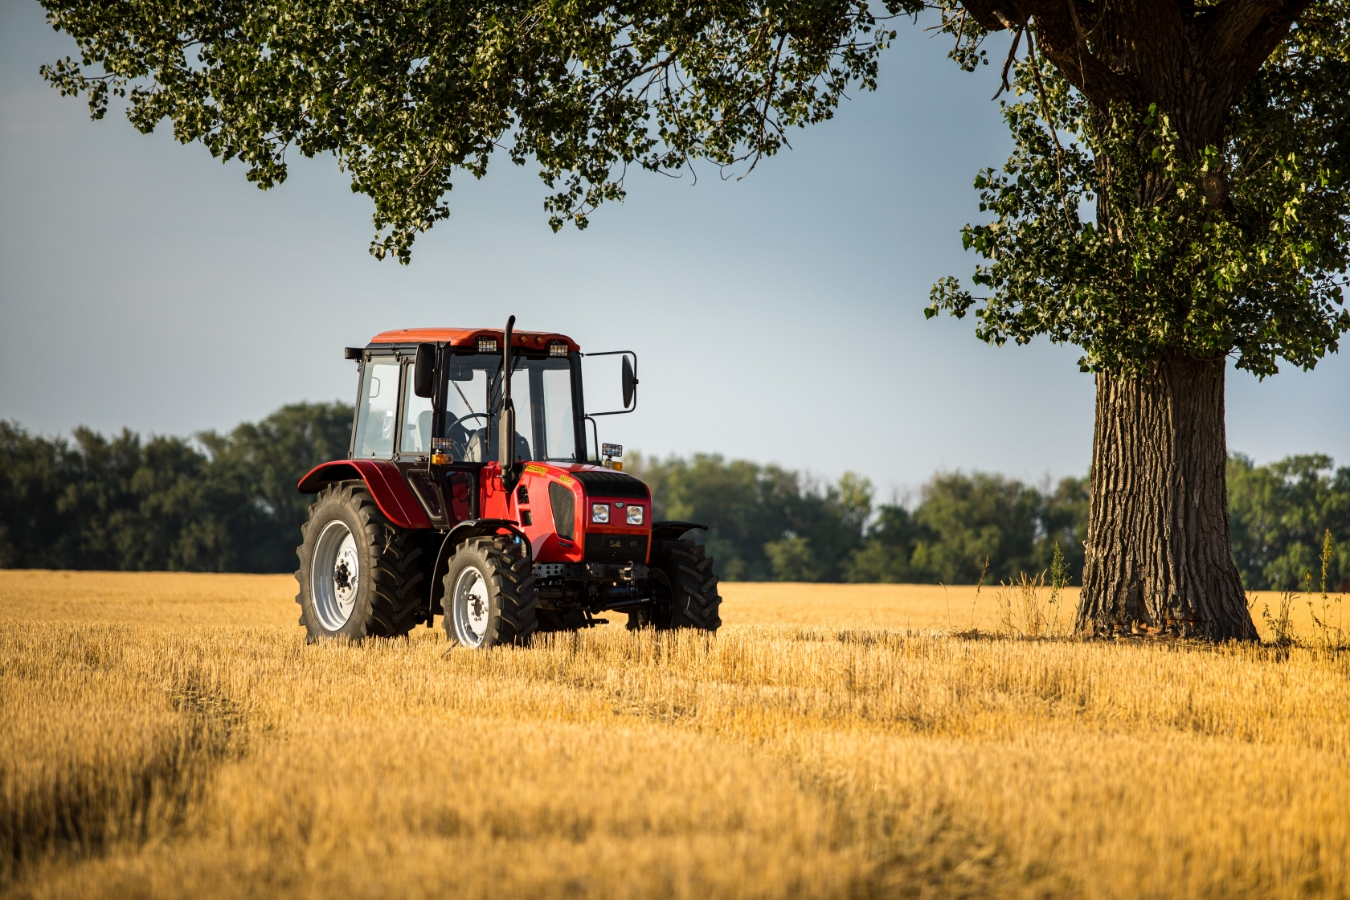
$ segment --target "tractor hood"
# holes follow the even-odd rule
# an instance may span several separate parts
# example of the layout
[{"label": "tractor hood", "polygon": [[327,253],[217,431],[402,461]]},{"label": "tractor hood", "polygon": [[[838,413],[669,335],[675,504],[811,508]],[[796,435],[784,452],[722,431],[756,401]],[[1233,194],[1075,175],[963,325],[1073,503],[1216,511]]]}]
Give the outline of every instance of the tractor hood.
[{"label": "tractor hood", "polygon": [[524,466],[516,499],[520,510],[530,509],[529,525],[522,514],[522,528],[530,540],[534,558],[540,562],[646,562],[650,545],[652,508],[648,486],[631,475],[597,466],[573,464],[565,465],[531,462]]}]

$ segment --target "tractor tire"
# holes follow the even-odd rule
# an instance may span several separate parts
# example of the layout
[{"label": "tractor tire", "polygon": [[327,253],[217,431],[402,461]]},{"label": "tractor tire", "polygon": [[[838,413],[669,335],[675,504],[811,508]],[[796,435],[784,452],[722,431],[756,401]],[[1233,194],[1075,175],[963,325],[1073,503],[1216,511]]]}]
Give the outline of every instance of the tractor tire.
[{"label": "tractor tire", "polygon": [[503,644],[526,645],[539,627],[536,608],[535,576],[525,547],[497,537],[479,537],[466,540],[451,558],[444,580],[443,623],[449,640],[473,649],[484,649]]},{"label": "tractor tire", "polygon": [[715,632],[722,625],[719,613],[721,600],[718,590],[718,580],[713,571],[713,560],[705,555],[704,548],[687,539],[653,541],[650,565],[653,586],[653,603],[629,613],[628,630],[650,627],[662,630],[691,628]]},{"label": "tractor tire", "polygon": [[352,481],[326,485],[311,506],[307,523],[302,528],[303,542],[297,550],[301,568],[295,573],[300,586],[296,599],[301,608],[300,624],[304,626],[309,644],[330,639],[362,640],[368,637],[389,637],[406,635],[416,623],[425,605],[424,551],[419,534],[395,527],[385,518],[362,482]]}]

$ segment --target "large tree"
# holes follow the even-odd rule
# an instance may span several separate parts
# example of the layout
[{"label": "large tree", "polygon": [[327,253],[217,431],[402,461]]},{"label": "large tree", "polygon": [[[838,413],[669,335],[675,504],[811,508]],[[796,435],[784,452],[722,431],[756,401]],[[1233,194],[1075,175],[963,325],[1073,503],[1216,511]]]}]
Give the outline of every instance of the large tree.
[{"label": "large tree", "polygon": [[[984,59],[981,43],[992,30],[1015,33],[1003,72],[1020,98],[1004,107],[1018,147],[1004,168],[976,181],[994,221],[965,229],[965,242],[988,260],[973,279],[983,299],[944,278],[928,313],[978,311],[980,337],[996,343],[1042,336],[1079,345],[1099,384],[1092,498],[1080,626],[1089,631],[1148,630],[1222,639],[1254,635],[1230,549],[1226,508],[1223,382],[1227,361],[1264,377],[1282,361],[1311,368],[1350,326],[1341,304],[1350,205],[1350,73],[1345,0],[1314,5],[1308,0],[1153,0],[937,0],[958,63],[970,69]],[[545,202],[555,229],[569,220],[582,227],[596,204],[621,197],[627,166],[670,171],[700,158],[745,169],[783,147],[788,129],[829,118],[849,85],[875,86],[878,55],[895,33],[887,19],[923,11],[925,0],[889,0],[875,12],[865,0],[621,0],[460,0],[42,0],[53,25],[75,37],[81,56],[43,69],[62,92],[87,95],[95,118],[120,94],[135,126],[148,131],[167,118],[180,141],[201,141],[220,157],[241,159],[262,188],[285,178],[286,152],[333,153],[375,206],[373,252],[408,260],[413,238],[449,212],[444,199],[459,169],[480,178],[498,148],[520,165],[533,158],[553,192]]]},{"label": "large tree", "polygon": [[[1083,348],[1080,366],[1097,377],[1091,507],[1078,627],[1095,633],[1128,630],[1228,639],[1255,636],[1231,550],[1225,475],[1224,379],[1227,362],[1263,377],[1275,373],[1280,361],[1311,369],[1350,326],[1343,302],[1350,224],[1350,22],[1345,2],[1312,4],[1306,0],[1227,0],[1205,3],[1038,0],[969,0],[946,11],[945,26],[960,35],[956,56],[968,67],[978,60],[983,32],[1011,28],[1027,53],[1012,65],[1022,101],[1004,107],[1017,149],[1000,172],[985,171],[976,182],[993,222],[965,228],[965,243],[987,259],[973,279],[987,293],[977,311],[979,336],[995,344],[1042,335]],[[929,316],[945,309],[959,316],[979,301],[951,278],[935,286]]]}]

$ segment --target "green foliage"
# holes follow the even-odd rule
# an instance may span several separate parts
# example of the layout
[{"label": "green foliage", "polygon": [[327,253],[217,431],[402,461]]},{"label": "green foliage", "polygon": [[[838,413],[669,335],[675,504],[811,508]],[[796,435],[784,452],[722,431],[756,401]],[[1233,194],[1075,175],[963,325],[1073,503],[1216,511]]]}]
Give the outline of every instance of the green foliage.
[{"label": "green foliage", "polygon": [[[286,572],[294,569],[294,551],[311,497],[296,492],[298,478],[320,461],[346,457],[352,418],[350,406],[336,403],[286,405],[258,423],[243,423],[226,435],[202,432],[195,442],[169,437],[142,438],[128,431],[109,437],[78,428],[70,441],[31,435],[13,423],[0,422],[0,568]],[[708,533],[697,532],[727,580],[922,583],[1015,583],[1020,575],[1044,573],[1055,592],[1081,577],[1088,511],[1088,479],[1068,478],[1036,488],[998,474],[940,473],[922,487],[913,509],[897,501],[875,504],[872,483],[850,472],[832,485],[780,467],[707,455],[660,460],[632,454],[628,469],[652,486],[656,519],[684,519],[710,525]],[[1297,590],[1324,577],[1330,589],[1350,590],[1350,466],[1335,470],[1325,455],[1296,456],[1263,467],[1235,454],[1228,467],[1231,530],[1235,557],[1247,589]]]},{"label": "green foliage", "polygon": [[1051,566],[1057,545],[1069,548],[1063,562],[1064,575],[1081,572],[1088,506],[1086,479],[1064,479],[1052,490],[1039,490],[999,476],[979,473],[938,475],[922,489],[920,502],[913,512],[897,502],[873,507],[873,485],[855,474],[845,474],[837,485],[819,484],[796,472],[708,455],[660,460],[634,455],[629,468],[652,486],[656,518],[692,520],[711,526],[704,539],[722,577],[729,580],[975,583],[989,558],[988,580],[1013,580],[1022,572],[1042,572]]},{"label": "green foliage", "polygon": [[1257,466],[1245,456],[1232,454],[1227,467],[1231,538],[1235,560],[1247,590],[1298,591],[1311,575],[1315,580],[1324,567],[1323,552],[1328,550],[1325,566],[1327,586],[1340,590],[1350,590],[1350,466],[1333,470],[1332,458],[1321,454],[1295,456],[1264,466]]},{"label": "green foliage", "polygon": [[[457,169],[482,178],[494,149],[503,148],[517,165],[533,157],[551,194],[545,204],[555,230],[568,220],[583,228],[596,205],[624,197],[623,175],[631,164],[655,171],[677,171],[699,157],[725,167],[773,154],[785,144],[787,129],[829,118],[848,85],[875,86],[878,54],[890,38],[864,0],[739,0],[710,4],[663,0],[624,3],[499,1],[472,5],[406,0],[375,4],[353,0],[142,0],[113,4],[98,0],[41,0],[51,24],[75,38],[81,55],[43,68],[44,76],[64,94],[86,95],[94,118],[104,116],[111,96],[127,97],[129,120],[146,133],[168,118],[179,142],[201,141],[217,158],[242,160],[252,181],[265,189],[285,179],[287,151],[310,157],[331,152],[351,177],[352,191],[368,194],[375,203],[373,254],[408,261],[413,238],[449,213],[444,199]],[[920,0],[887,0],[887,13],[918,13]]]},{"label": "green foliage", "polygon": [[1280,359],[1311,369],[1350,327],[1342,295],[1350,250],[1350,37],[1344,0],[1305,17],[1245,90],[1219,143],[1190,147],[1159,107],[1093,106],[1044,62],[1031,57],[1017,64],[1014,88],[1021,100],[1002,106],[1016,149],[1001,171],[985,170],[974,181],[992,221],[963,228],[963,245],[986,259],[971,281],[989,293],[980,299],[950,276],[933,286],[928,317],[945,310],[960,318],[979,301],[977,335],[991,344],[1026,343],[1039,334],[1083,348],[1083,370],[1134,372],[1169,353],[1212,359],[1232,354],[1237,367],[1265,376],[1277,372]]},{"label": "green foliage", "polygon": [[295,486],[301,475],[322,461],[347,457],[354,411],[345,403],[303,404],[286,405],[257,423],[242,423],[224,437],[208,431],[197,436],[209,452],[214,469],[232,482],[247,486],[248,503],[262,514],[250,535],[237,535],[237,544],[250,546],[245,571],[290,571],[295,562],[294,552],[312,497],[298,493]]},{"label": "green foliage", "polygon": [[849,554],[861,545],[864,530],[872,512],[872,485],[856,475],[845,475],[838,485],[818,485],[799,473],[743,461],[725,461],[721,456],[700,454],[688,459],[651,459],[633,454],[628,469],[652,486],[656,519],[677,519],[706,523],[712,527],[704,539],[722,577],[731,580],[839,581]]},{"label": "green foliage", "polygon": [[337,403],[287,405],[259,423],[240,425],[226,437],[209,432],[197,436],[206,453],[181,438],[153,437],[145,440],[126,430],[110,439],[84,428],[75,430],[73,443],[31,435],[12,423],[0,423],[0,566],[30,568],[278,572],[294,569],[294,551],[309,500],[294,489],[300,476],[319,461],[346,456],[352,417],[351,407]]},{"label": "green foliage", "polygon": [[1052,560],[1055,545],[1069,545],[1072,570],[1081,572],[1088,507],[1086,479],[1065,478],[1052,490],[1041,490],[1001,476],[977,472],[938,474],[921,489],[921,501],[914,513],[915,533],[909,548],[910,569],[916,581],[968,584],[978,581],[988,559],[987,581],[1014,581],[1020,574],[1045,572]]},{"label": "green foliage", "polygon": [[881,506],[869,528],[862,546],[853,552],[844,565],[844,581],[862,583],[913,583],[929,581],[927,572],[910,564],[920,532],[912,513],[902,505],[894,503]]}]

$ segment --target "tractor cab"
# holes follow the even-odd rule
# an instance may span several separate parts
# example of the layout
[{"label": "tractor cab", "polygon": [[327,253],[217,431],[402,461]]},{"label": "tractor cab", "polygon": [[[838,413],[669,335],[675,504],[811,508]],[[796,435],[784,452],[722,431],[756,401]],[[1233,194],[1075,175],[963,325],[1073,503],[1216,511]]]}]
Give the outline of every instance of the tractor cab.
[{"label": "tractor cab", "polygon": [[[717,618],[711,563],[683,534],[699,525],[683,522],[652,522],[651,495],[643,481],[622,472],[622,446],[598,443],[597,417],[632,412],[636,404],[636,355],[629,351],[590,355],[620,356],[623,409],[588,413],[584,403],[581,348],[565,334],[515,331],[513,316],[504,329],[408,329],[379,333],[364,347],[344,351],[358,365],[358,393],[349,457],[320,465],[302,478],[299,490],[318,494],[300,551],[302,621],[311,640],[399,633],[443,613],[448,635],[469,647],[526,642],[534,631],[569,630],[602,622],[594,615],[605,610],[625,611],[632,626],[716,628]],[[696,590],[670,554],[698,555]],[[375,578],[397,559],[397,573]],[[364,594],[362,572],[372,578]]]},{"label": "tractor cab", "polygon": [[[505,393],[503,338],[499,332],[460,332],[444,328],[380,333],[366,348],[348,352],[359,360],[361,374],[351,458],[418,460],[426,463],[433,453],[442,458],[436,463],[485,463],[498,457],[499,422]],[[581,411],[581,355],[572,342],[563,336],[515,332],[510,394],[515,408],[514,455],[518,461],[586,462],[587,456]],[[418,392],[417,357],[421,351],[424,369],[422,391]]]}]

